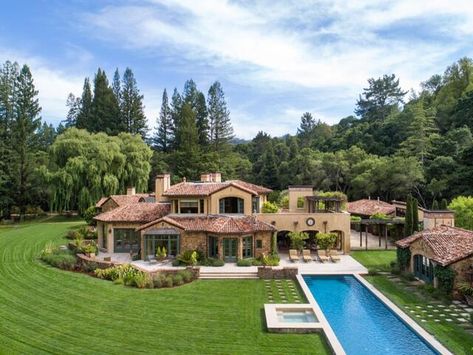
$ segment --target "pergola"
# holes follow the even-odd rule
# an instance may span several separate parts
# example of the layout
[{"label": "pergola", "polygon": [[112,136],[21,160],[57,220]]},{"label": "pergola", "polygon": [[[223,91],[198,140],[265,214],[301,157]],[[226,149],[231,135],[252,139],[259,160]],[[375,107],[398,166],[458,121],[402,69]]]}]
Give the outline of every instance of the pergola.
[{"label": "pergola", "polygon": [[[341,210],[342,199],[335,197],[329,197],[321,196],[315,195],[317,196],[306,196],[308,203],[309,213],[323,212],[327,213],[328,212],[340,212]],[[324,204],[322,209],[321,204]]]},{"label": "pergola", "polygon": [[363,233],[363,226],[365,226],[365,249],[368,250],[368,225],[375,225],[380,227],[380,232],[378,236],[379,238],[379,247],[381,247],[381,243],[382,237],[384,237],[385,243],[385,249],[389,248],[388,247],[388,235],[387,233],[389,225],[397,225],[404,224],[404,221],[400,220],[392,219],[361,219],[361,222],[355,222],[360,224],[360,247],[362,247]]}]

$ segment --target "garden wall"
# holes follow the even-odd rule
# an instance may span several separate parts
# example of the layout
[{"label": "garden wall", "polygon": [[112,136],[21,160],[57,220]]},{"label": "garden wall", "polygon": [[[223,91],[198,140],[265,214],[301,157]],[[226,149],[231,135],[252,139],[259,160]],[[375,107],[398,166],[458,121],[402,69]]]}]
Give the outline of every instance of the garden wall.
[{"label": "garden wall", "polygon": [[298,274],[298,268],[296,267],[289,267],[277,268],[260,266],[259,268],[258,266],[258,277],[262,279],[296,279],[296,275]]}]

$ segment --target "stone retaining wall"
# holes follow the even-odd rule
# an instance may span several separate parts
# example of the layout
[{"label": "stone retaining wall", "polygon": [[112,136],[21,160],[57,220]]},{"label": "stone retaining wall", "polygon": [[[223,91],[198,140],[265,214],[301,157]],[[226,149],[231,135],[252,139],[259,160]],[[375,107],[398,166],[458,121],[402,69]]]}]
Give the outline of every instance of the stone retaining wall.
[{"label": "stone retaining wall", "polygon": [[262,279],[296,279],[296,275],[298,274],[298,268],[296,267],[286,267],[280,268],[268,267],[260,266],[257,273],[258,277]]}]

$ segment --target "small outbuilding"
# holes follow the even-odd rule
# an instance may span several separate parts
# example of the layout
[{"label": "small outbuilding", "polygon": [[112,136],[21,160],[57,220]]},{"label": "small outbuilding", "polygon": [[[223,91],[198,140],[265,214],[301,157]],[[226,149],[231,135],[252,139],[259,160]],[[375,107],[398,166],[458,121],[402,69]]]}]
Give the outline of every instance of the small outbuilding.
[{"label": "small outbuilding", "polygon": [[454,284],[454,289],[459,283],[466,282],[472,282],[473,270],[473,232],[465,229],[443,225],[431,229],[427,229],[412,235],[396,242],[397,247],[405,251],[410,250],[406,253],[410,257],[408,268],[417,278],[438,287],[438,281],[434,271],[437,265],[443,267],[448,267],[455,273]]}]

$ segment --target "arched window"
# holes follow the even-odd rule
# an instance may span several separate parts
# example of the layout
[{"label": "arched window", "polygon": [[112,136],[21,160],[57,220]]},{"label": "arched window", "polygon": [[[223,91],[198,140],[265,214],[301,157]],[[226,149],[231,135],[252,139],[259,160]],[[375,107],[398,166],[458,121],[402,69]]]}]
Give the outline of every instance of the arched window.
[{"label": "arched window", "polygon": [[243,214],[244,212],[244,200],[240,198],[236,197],[227,197],[219,200],[219,213],[226,214]]}]

